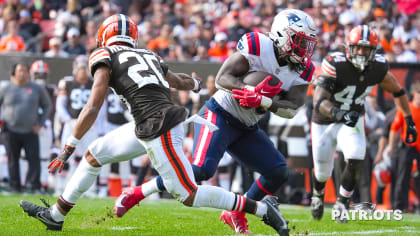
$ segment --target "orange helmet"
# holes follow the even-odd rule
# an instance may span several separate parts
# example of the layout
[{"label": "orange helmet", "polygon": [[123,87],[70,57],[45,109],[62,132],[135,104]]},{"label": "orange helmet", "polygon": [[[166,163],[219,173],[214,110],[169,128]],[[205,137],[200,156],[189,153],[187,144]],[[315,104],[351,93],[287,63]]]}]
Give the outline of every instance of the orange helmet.
[{"label": "orange helmet", "polygon": [[42,60],[37,60],[31,65],[30,70],[30,74],[32,79],[35,80],[43,80],[47,79],[49,68],[47,64]]},{"label": "orange helmet", "polygon": [[123,14],[116,14],[111,16],[104,20],[98,31],[97,38],[97,46],[100,47],[108,46],[112,44],[124,43],[128,44],[133,47],[136,47],[138,38],[138,31],[137,26],[131,18]]},{"label": "orange helmet", "polygon": [[30,70],[30,72],[33,73],[47,73],[49,72],[49,68],[47,64],[42,60],[37,60],[31,65]]},{"label": "orange helmet", "polygon": [[[347,36],[346,55],[348,59],[352,62],[354,66],[362,70],[368,65],[369,61],[374,61],[378,42],[378,37],[375,31],[367,25],[359,25],[351,30]],[[355,55],[353,52],[353,46],[362,46],[371,48],[370,54],[367,57],[359,55]]]}]

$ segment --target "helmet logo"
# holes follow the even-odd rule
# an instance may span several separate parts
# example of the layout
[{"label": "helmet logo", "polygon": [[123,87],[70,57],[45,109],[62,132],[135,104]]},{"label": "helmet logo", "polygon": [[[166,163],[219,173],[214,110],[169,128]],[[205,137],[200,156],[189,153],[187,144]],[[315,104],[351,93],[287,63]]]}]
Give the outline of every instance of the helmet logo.
[{"label": "helmet logo", "polygon": [[293,13],[289,13],[287,16],[289,23],[289,25],[292,25],[300,21],[302,19],[300,18],[295,14]]}]

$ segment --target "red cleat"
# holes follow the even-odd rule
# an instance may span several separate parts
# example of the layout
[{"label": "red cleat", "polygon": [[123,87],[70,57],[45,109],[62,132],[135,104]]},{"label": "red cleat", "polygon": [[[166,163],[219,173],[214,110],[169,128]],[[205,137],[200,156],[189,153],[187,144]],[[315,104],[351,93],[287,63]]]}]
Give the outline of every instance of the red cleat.
[{"label": "red cleat", "polygon": [[136,204],[138,205],[140,201],[144,199],[145,198],[141,190],[141,186],[137,187],[133,187],[129,188],[122,192],[122,193],[116,200],[114,204],[114,213],[117,217],[121,217]]},{"label": "red cleat", "polygon": [[235,232],[235,233],[246,234],[252,234],[252,232],[248,230],[247,221],[246,217],[245,216],[245,212],[231,211],[224,210],[219,219],[224,221],[224,224],[228,224]]}]

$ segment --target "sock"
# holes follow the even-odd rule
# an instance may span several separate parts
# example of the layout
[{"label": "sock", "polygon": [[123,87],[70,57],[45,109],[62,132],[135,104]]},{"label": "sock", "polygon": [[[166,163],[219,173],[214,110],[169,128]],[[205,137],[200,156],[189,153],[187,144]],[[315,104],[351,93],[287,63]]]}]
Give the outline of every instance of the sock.
[{"label": "sock", "polygon": [[326,182],[322,182],[318,181],[314,175],[312,176],[313,178],[313,195],[318,196],[322,195],[323,193],[324,195],[325,190],[325,186]]},{"label": "sock", "polygon": [[204,185],[199,185],[197,189],[193,204],[193,207],[209,207],[228,210],[232,211],[236,211],[250,213],[255,215],[261,217],[266,213],[267,207],[264,203],[253,200],[245,197],[241,195],[237,195],[231,192],[227,191],[222,188],[214,186]]},{"label": "sock", "polygon": [[65,216],[59,211],[56,204],[54,204],[51,208],[50,213],[51,211],[51,215],[53,219],[54,220],[58,222],[61,222],[65,220]]},{"label": "sock", "polygon": [[149,169],[149,165],[145,165],[147,166],[142,166],[138,168],[137,173],[137,175],[138,177],[136,181],[136,185],[140,185],[142,184]]},{"label": "sock", "polygon": [[68,203],[75,204],[82,194],[85,192],[95,183],[96,179],[99,174],[101,167],[92,167],[83,157],[79,165],[70,180],[66,186],[64,191],[62,195],[63,200],[67,201]]},{"label": "sock", "polygon": [[142,197],[147,197],[154,193],[159,192],[160,192],[160,189],[158,187],[157,178],[155,178],[151,180],[141,185],[142,186],[135,187],[135,193],[136,195],[141,193],[144,196]]}]

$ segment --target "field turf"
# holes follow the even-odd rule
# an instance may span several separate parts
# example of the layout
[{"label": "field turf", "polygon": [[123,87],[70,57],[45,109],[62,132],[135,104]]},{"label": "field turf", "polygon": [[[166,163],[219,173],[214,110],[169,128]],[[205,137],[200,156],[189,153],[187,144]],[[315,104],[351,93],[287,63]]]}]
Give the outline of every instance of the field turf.
[{"label": "field turf", "polygon": [[[0,195],[0,235],[127,235],[235,235],[230,227],[222,223],[219,219],[221,210],[206,208],[188,208],[173,200],[148,200],[141,202],[140,207],[136,206],[122,218],[115,218],[112,213],[113,199],[96,199],[82,198],[67,217],[64,225],[63,232],[59,233],[46,231],[44,225],[32,217],[27,216],[19,206],[19,201],[23,199],[41,205],[40,198],[44,198],[40,196],[8,195]],[[339,224],[331,220],[331,208],[326,208],[324,218],[320,221],[315,221],[311,219],[309,207],[305,207],[289,205],[281,205],[280,209],[286,219],[290,221],[291,235],[396,235],[400,236],[407,235],[420,235],[420,215],[404,214],[402,221],[351,221],[346,224]],[[248,216],[249,229],[256,235],[276,235],[275,231],[254,216]],[[50,204],[55,204],[56,197],[45,197]]]}]

